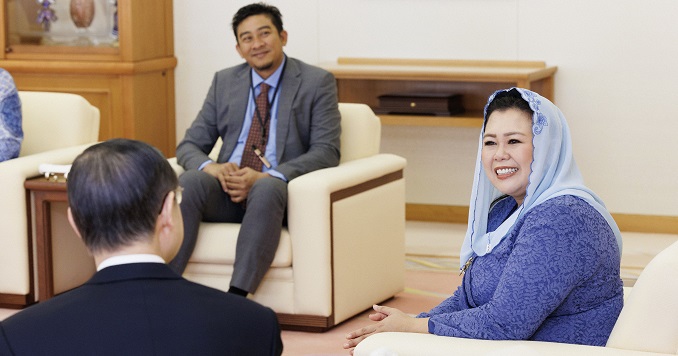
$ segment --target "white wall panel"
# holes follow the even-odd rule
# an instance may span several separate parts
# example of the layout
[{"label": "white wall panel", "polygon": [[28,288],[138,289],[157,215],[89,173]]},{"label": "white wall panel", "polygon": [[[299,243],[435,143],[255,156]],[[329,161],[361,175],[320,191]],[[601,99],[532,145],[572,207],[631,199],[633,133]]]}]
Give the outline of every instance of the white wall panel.
[{"label": "white wall panel", "polygon": [[[572,130],[576,158],[587,182],[606,202],[612,212],[637,214],[678,215],[678,188],[674,182],[678,169],[675,145],[678,127],[678,27],[674,25],[678,14],[678,2],[674,0],[635,1],[627,0],[327,0],[305,1],[269,1],[281,9],[290,38],[286,53],[311,63],[332,61],[341,56],[363,57],[540,60],[559,67],[556,77],[555,100],[568,119]],[[177,111],[177,139],[181,138],[200,107],[214,71],[242,61],[234,50],[235,42],[230,27],[230,20],[234,12],[249,1],[175,0],[175,48],[179,63],[176,73]],[[477,144],[477,133],[473,129],[384,127],[382,145],[383,151],[401,154],[407,158],[407,200],[412,203],[467,205]]]}]

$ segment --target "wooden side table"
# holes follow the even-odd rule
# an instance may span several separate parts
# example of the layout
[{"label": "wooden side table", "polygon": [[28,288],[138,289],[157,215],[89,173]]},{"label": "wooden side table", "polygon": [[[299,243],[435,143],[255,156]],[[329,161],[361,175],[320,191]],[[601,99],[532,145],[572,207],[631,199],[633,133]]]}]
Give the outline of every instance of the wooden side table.
[{"label": "wooden side table", "polygon": [[[67,185],[64,179],[49,180],[44,177],[36,177],[38,178],[27,179],[25,183],[27,202],[33,201],[35,209],[36,235],[37,264],[38,296],[38,301],[44,301],[54,296],[54,284],[52,251],[51,216],[50,211],[52,202],[67,202]],[[31,205],[29,202],[27,210],[28,222],[32,221]],[[28,236],[30,242],[32,238],[32,233],[31,224],[29,223]]]}]

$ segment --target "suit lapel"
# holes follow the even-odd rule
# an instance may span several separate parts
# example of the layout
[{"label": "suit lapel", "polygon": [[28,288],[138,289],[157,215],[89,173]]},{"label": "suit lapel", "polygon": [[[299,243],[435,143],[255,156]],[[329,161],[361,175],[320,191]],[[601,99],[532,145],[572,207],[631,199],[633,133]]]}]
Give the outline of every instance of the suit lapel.
[{"label": "suit lapel", "polygon": [[225,157],[220,157],[220,162],[226,162],[234,150],[243,127],[248,102],[250,87],[250,65],[244,64],[235,76],[233,83],[227,88],[223,92],[225,102],[229,105],[228,111],[232,113],[225,116],[231,121],[227,123],[227,129],[225,133],[222,133],[222,140],[224,143],[224,151]]},{"label": "suit lapel", "polygon": [[293,120],[292,109],[293,103],[301,84],[300,70],[297,63],[294,59],[287,57],[287,62],[282,83],[277,115],[276,138],[276,153],[278,162],[280,163],[283,155],[290,125],[290,120]]}]

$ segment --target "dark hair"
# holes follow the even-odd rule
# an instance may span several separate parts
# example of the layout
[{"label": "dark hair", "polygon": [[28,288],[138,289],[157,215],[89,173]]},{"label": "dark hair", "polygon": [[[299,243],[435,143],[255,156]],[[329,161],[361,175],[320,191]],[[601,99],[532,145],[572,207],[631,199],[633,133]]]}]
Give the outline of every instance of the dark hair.
[{"label": "dark hair", "polygon": [[497,111],[502,111],[510,109],[516,109],[524,112],[528,114],[531,119],[534,113],[534,111],[530,108],[529,104],[522,96],[519,91],[514,88],[511,89],[497,93],[491,102],[487,106],[484,121],[485,125],[492,112]]},{"label": "dark hair", "polygon": [[232,28],[237,42],[238,40],[238,36],[237,29],[241,22],[243,22],[248,17],[262,14],[268,17],[276,28],[279,34],[283,31],[282,15],[277,7],[261,2],[244,6],[239,9],[233,17],[232,22]]},{"label": "dark hair", "polygon": [[178,180],[175,173],[165,158],[157,149],[143,142],[126,139],[113,139],[89,147],[74,160],[67,180],[69,205],[76,225],[88,249],[93,252],[112,251],[136,241],[141,241],[154,232],[157,217],[167,194],[178,187]]}]

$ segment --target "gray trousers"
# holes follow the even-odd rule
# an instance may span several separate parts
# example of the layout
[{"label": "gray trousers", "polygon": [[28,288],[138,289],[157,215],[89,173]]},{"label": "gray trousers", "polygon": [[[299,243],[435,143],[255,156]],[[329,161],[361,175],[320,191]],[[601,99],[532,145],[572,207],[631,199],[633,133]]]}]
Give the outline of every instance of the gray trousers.
[{"label": "gray trousers", "polygon": [[204,172],[190,169],[179,177],[180,186],[184,188],[181,206],[184,224],[184,239],[178,254],[168,265],[178,273],[182,274],[195,247],[200,221],[242,223],[237,242],[234,269],[230,285],[252,293],[256,290],[272,262],[279,243],[287,202],[287,183],[277,178],[269,177],[258,180],[249,191],[245,210],[240,203],[231,202],[229,195],[223,191],[217,179]]}]

